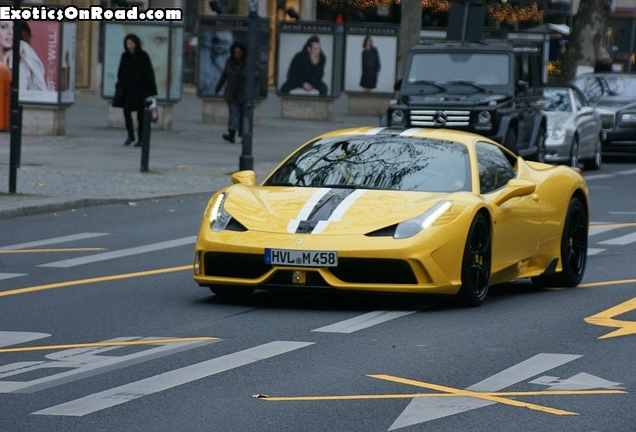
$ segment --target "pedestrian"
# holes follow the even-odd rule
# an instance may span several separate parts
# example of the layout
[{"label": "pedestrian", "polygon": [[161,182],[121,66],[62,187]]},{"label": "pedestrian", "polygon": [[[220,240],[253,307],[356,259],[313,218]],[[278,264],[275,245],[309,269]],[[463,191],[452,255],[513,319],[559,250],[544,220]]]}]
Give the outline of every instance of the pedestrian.
[{"label": "pedestrian", "polygon": [[229,111],[228,128],[228,133],[222,135],[223,138],[231,143],[235,143],[235,135],[238,129],[240,137],[242,134],[242,122],[245,114],[246,102],[246,46],[240,42],[234,42],[230,48],[231,55],[226,61],[224,69],[215,87],[215,93],[218,94],[225,84],[224,98],[227,102]]},{"label": "pedestrian", "polygon": [[135,139],[134,128],[132,118],[132,112],[137,111],[138,129],[138,140],[134,146],[141,146],[142,138],[143,117],[146,98],[157,95],[157,88],[153,66],[149,55],[142,48],[141,41],[136,34],[130,33],[124,37],[124,50],[122,54],[118,71],[115,95],[111,106],[123,108],[125,122],[128,135],[124,145],[130,145]]}]

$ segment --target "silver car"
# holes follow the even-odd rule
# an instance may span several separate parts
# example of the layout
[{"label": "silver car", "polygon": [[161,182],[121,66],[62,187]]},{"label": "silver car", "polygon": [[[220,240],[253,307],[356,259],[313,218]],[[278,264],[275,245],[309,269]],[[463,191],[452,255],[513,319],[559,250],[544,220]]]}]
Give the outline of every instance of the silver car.
[{"label": "silver car", "polygon": [[608,73],[593,73],[580,75],[572,82],[583,92],[590,103],[598,111],[601,118],[603,131],[602,138],[604,152],[636,152],[636,75],[632,74],[606,72]]},{"label": "silver car", "polygon": [[577,87],[567,84],[547,85],[543,90],[544,100],[544,112],[547,118],[546,153],[545,162],[567,164],[571,166],[578,166],[581,161],[586,169],[596,170],[600,169],[602,160],[601,139],[601,120],[596,110],[590,106],[585,96]]}]

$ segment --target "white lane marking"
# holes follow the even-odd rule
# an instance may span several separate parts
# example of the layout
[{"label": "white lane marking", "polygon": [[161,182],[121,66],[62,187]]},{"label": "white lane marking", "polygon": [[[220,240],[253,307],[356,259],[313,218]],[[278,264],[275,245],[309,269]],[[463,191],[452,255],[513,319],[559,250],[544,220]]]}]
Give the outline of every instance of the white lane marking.
[{"label": "white lane marking", "polygon": [[15,273],[0,273],[0,280],[12,278],[17,277],[24,276],[27,274]]},{"label": "white lane marking", "polygon": [[[469,396],[463,397],[459,396],[450,399],[446,397],[415,398],[394,422],[388,430],[393,430],[456,414],[482,407],[496,404],[497,402],[474,398]],[[580,355],[552,354],[542,353],[509,368],[467,388],[467,390],[482,392],[491,392],[498,391],[549,370],[558,367],[581,357]]]},{"label": "white lane marking", "polygon": [[4,347],[26,343],[40,339],[50,337],[51,335],[46,333],[26,332],[0,331],[0,347]]},{"label": "white lane marking", "polygon": [[14,250],[31,248],[54,244],[74,241],[108,235],[108,233],[77,233],[79,234],[70,235],[35,241],[5,246],[0,246],[0,250]]},{"label": "white lane marking", "polygon": [[636,233],[633,233],[625,235],[618,237],[598,242],[598,244],[621,245],[625,245],[630,244],[636,242]]},{"label": "white lane marking", "polygon": [[190,244],[194,244],[196,240],[196,235],[183,238],[130,248],[101,253],[87,256],[48,263],[39,265],[39,267],[52,267],[67,268],[75,266],[118,258],[145,253],[186,245]]},{"label": "white lane marking", "polygon": [[323,231],[331,221],[340,221],[342,217],[345,213],[355,202],[359,198],[367,191],[363,189],[357,189],[346,197],[334,210],[331,215],[327,221],[319,221],[318,223],[312,232],[312,234],[317,234]]},{"label": "white lane marking", "polygon": [[132,383],[97,393],[72,401],[38,411],[31,414],[44,415],[82,416],[127,402],[148,395],[168,389],[232,369],[299,349],[314,344],[311,342],[274,341],[266,344],[164,373]]},{"label": "white lane marking", "polygon": [[328,188],[321,188],[313,195],[310,198],[305,204],[300,211],[296,219],[290,220],[288,226],[288,233],[295,233],[301,221],[306,220],[310,214],[313,209],[322,197],[323,197],[332,189]]},{"label": "white lane marking", "polygon": [[590,225],[589,228],[588,233],[588,237],[591,236],[596,235],[613,230],[619,228],[619,226],[600,226]]},{"label": "white lane marking", "polygon": [[408,315],[415,313],[416,311],[374,311],[363,315],[326,326],[312,330],[312,332],[343,333],[351,333],[385,322]]},{"label": "white lane marking", "polygon": [[607,249],[593,248],[588,248],[587,253],[588,256],[591,256],[599,254],[605,251]]}]

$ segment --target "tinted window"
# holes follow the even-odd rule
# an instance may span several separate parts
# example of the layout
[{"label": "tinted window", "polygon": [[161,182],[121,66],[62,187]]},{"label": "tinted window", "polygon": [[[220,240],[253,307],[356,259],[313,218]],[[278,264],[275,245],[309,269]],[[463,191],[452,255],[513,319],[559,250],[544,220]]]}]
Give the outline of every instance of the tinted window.
[{"label": "tinted window", "polygon": [[463,190],[471,191],[468,150],[462,143],[409,137],[369,136],[352,136],[321,139],[309,144],[298,151],[266,180],[265,186],[288,185],[306,187],[347,187],[394,190],[448,192]]},{"label": "tinted window", "polygon": [[418,53],[413,56],[407,80],[408,83],[426,80],[444,83],[451,81],[472,81],[478,84],[489,85],[509,85],[509,56],[505,54],[489,53]]},{"label": "tinted window", "polygon": [[514,178],[516,174],[512,166],[506,156],[501,149],[494,145],[480,141],[476,146],[480,183],[480,193],[485,194],[493,191],[505,186],[509,180]]}]

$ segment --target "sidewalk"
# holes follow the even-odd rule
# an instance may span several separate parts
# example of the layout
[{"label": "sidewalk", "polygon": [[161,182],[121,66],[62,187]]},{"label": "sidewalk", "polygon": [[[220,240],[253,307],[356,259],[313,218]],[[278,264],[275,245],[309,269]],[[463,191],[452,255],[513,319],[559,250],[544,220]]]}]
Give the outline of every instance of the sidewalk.
[{"label": "sidewalk", "polygon": [[[9,180],[10,132],[0,132],[0,219],[111,202],[120,202],[202,192],[211,193],[230,183],[229,175],[238,169],[242,146],[224,141],[221,136],[226,130],[226,125],[202,123],[202,102],[191,87],[183,90],[181,101],[174,105],[173,130],[152,130],[148,172],[141,173],[141,148],[122,145],[127,135],[124,129],[107,128],[108,102],[95,93],[78,91],[75,104],[66,111],[66,136],[22,136],[21,166],[17,171],[17,194],[8,194]],[[379,124],[375,117],[352,117],[346,115],[346,94],[336,101],[334,121],[289,120],[280,118],[280,100],[274,93],[261,103],[260,117],[253,130],[253,145],[254,167],[259,181],[296,147],[321,133],[340,128]]]}]

